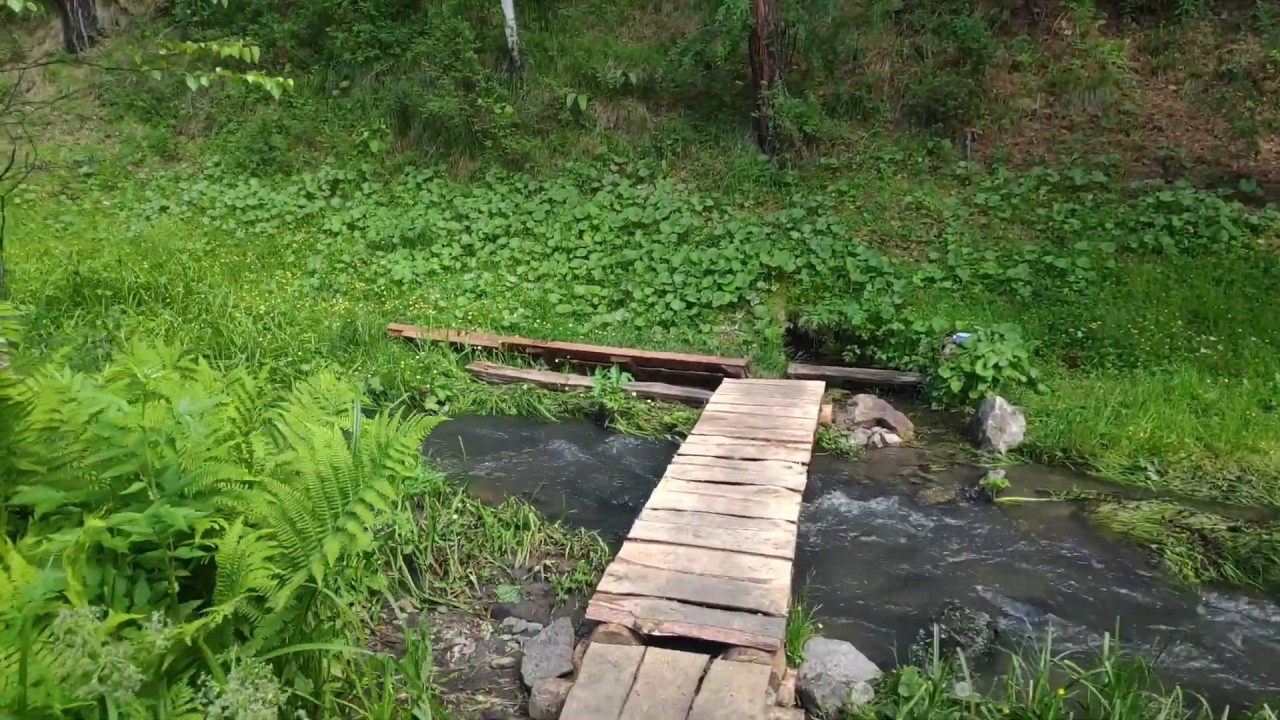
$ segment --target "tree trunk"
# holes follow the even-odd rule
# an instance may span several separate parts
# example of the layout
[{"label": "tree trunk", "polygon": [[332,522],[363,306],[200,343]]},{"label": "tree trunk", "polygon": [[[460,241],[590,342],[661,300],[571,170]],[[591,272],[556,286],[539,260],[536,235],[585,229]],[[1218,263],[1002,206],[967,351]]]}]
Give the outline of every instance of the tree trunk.
[{"label": "tree trunk", "polygon": [[513,74],[520,74],[522,70],[522,61],[520,52],[514,0],[501,0],[501,5],[504,17],[504,27],[509,51],[508,70]]},{"label": "tree trunk", "polygon": [[750,64],[755,96],[755,109],[753,121],[758,147],[765,155],[773,156],[778,148],[778,134],[772,104],[775,90],[780,87],[782,78],[779,57],[783,34],[783,28],[778,16],[776,0],[750,0],[753,20],[749,42]]},{"label": "tree trunk", "polygon": [[61,23],[65,51],[71,54],[82,54],[93,47],[101,33],[95,0],[57,0]]}]

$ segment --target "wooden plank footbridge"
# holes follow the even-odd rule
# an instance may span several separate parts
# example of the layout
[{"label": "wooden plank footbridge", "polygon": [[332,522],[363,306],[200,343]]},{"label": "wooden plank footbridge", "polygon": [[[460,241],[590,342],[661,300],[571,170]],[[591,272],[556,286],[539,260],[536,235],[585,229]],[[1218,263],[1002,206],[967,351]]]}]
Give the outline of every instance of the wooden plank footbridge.
[{"label": "wooden plank footbridge", "polygon": [[551,370],[512,367],[484,361],[471,362],[466,369],[477,378],[494,383],[528,383],[555,390],[584,390],[594,386],[590,377],[555,371],[565,365],[622,367],[639,380],[623,385],[633,395],[706,406],[652,494],[590,600],[585,617],[598,623],[586,645],[559,718],[563,720],[788,720],[805,716],[788,701],[784,647],[799,512],[817,425],[830,419],[822,403],[826,383],[912,386],[924,382],[920,375],[886,370],[791,363],[783,380],[747,379],[747,360],[538,340],[392,323],[387,332],[392,337],[530,356],[550,366]]},{"label": "wooden plank footbridge", "polygon": [[561,715],[562,720],[766,720],[785,667],[783,650],[799,512],[825,385],[822,381],[726,379],[721,383],[652,494],[590,600],[586,618],[603,624],[593,635]]}]

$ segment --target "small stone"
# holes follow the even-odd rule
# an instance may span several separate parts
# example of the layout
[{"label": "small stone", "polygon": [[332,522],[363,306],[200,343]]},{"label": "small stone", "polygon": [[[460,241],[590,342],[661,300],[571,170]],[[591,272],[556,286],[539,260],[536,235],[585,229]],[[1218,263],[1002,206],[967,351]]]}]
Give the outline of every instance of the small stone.
[{"label": "small stone", "polygon": [[955,501],[957,497],[955,488],[938,485],[934,485],[922,489],[917,495],[917,499],[922,503],[929,505],[936,505]]},{"label": "small stone", "polygon": [[850,643],[818,636],[807,640],[803,652],[804,658],[796,678],[796,693],[802,705],[812,713],[824,716],[834,716],[851,707],[868,702],[875,697],[871,683],[881,675],[880,669]]},{"label": "small stone", "polygon": [[944,662],[954,660],[957,654],[963,654],[967,661],[975,661],[989,654],[994,647],[997,633],[997,622],[987,613],[969,608],[954,600],[947,600],[920,630],[914,643],[909,650],[910,663],[926,668],[932,662],[935,644],[935,625],[936,629],[936,645]]},{"label": "small stone", "polygon": [[526,686],[531,687],[539,680],[564,676],[574,671],[573,656],[575,641],[573,625],[568,618],[561,618],[552,623],[525,644],[523,658],[521,664],[521,676]]},{"label": "small stone", "polygon": [[862,448],[868,445],[874,433],[869,428],[859,428],[854,429],[851,439],[851,444],[857,448]]},{"label": "small stone", "polygon": [[999,396],[984,398],[980,404],[972,422],[971,432],[974,442],[983,451],[1004,454],[1020,445],[1024,439],[1027,426],[1025,415],[1021,409]]},{"label": "small stone", "polygon": [[527,621],[513,616],[502,620],[500,627],[513,635],[533,634],[542,630],[544,626],[540,623]]},{"label": "small stone", "polygon": [[505,656],[499,656],[492,659],[489,662],[490,667],[497,669],[505,669],[514,667],[517,663],[516,657],[507,655]]},{"label": "small stone", "polygon": [[532,720],[558,720],[568,695],[572,688],[573,682],[563,678],[545,678],[534,684],[530,692],[529,705],[529,715]]}]

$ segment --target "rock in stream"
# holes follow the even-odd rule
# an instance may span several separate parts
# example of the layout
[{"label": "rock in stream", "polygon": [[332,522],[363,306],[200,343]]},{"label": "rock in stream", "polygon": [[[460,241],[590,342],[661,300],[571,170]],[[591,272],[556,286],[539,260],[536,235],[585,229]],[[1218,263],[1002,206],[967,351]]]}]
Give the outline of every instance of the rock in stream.
[{"label": "rock in stream", "polygon": [[848,642],[816,636],[807,641],[803,651],[804,657],[796,679],[796,691],[799,701],[806,710],[821,717],[838,717],[840,712],[848,706],[869,702],[875,696],[872,684],[881,674],[880,669],[854,646]]}]

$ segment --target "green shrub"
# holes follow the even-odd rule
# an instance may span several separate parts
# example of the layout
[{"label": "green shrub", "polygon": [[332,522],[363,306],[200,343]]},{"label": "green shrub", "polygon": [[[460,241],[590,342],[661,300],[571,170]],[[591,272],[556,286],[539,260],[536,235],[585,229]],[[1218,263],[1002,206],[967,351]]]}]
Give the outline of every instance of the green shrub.
[{"label": "green shrub", "polygon": [[1016,388],[1026,388],[1037,392],[1043,390],[1039,371],[1032,366],[1032,346],[1025,341],[1019,328],[1011,324],[1002,324],[987,328],[976,329],[962,341],[950,348],[930,378],[930,392],[936,403],[950,407],[972,407],[974,401]]}]

